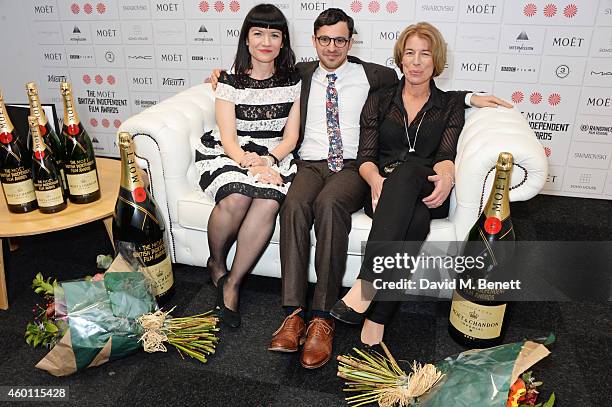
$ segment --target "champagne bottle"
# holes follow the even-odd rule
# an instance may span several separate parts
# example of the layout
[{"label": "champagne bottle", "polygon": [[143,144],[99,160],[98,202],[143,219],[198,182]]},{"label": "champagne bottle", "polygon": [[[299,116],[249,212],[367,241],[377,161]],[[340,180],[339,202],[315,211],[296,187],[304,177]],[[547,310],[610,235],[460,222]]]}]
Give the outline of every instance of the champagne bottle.
[{"label": "champagne bottle", "polygon": [[59,171],[57,171],[54,160],[49,152],[49,148],[44,144],[43,137],[40,133],[39,120],[33,116],[28,116],[28,122],[32,139],[32,178],[34,185],[36,197],[40,211],[43,213],[55,213],[64,210],[67,206]]},{"label": "champagne bottle", "polygon": [[509,194],[513,158],[510,153],[503,152],[499,154],[492,190],[483,212],[469,232],[463,255],[483,259],[479,268],[473,267],[465,270],[461,278],[466,284],[458,284],[453,294],[448,328],[450,336],[458,343],[469,348],[485,348],[498,345],[503,341],[506,325],[507,302],[500,299],[506,290],[481,286],[479,282],[489,282],[504,273],[504,268],[513,254],[515,235],[510,215]]},{"label": "champagne bottle", "polygon": [[[152,281],[154,293],[160,306],[170,299],[174,293],[174,279],[170,257],[167,253],[164,237],[165,225],[154,200],[145,188],[141,170],[137,165],[132,138],[128,132],[120,132],[119,137],[119,147],[121,159],[121,180],[119,193],[114,212],[112,231],[116,251],[126,257],[132,256],[137,258],[141,266],[141,270]],[[126,254],[121,251],[121,247],[130,247],[132,243],[135,252]]]},{"label": "champagne bottle", "polygon": [[[51,155],[51,159],[55,162],[55,168],[59,171],[64,192],[67,195],[69,191],[67,181],[65,176],[62,151],[63,153],[63,147],[60,139],[47,118],[44,110],[41,105],[38,93],[37,85],[33,82],[26,83],[26,87],[30,108],[30,115],[34,116],[37,120],[40,134],[43,139],[42,141],[47,148],[47,152]],[[32,145],[30,145],[30,150],[33,150]]]},{"label": "champagne bottle", "polygon": [[27,150],[25,140],[22,139],[14,127],[8,115],[1,91],[0,92],[0,181],[2,185],[9,211],[15,213],[26,213],[35,210],[37,207],[36,197],[31,176],[31,158]]},{"label": "champagne bottle", "polygon": [[60,86],[64,108],[64,121],[62,129],[62,143],[64,147],[64,168],[69,191],[69,201],[79,204],[89,203],[100,199],[100,192],[94,152],[92,143],[87,133],[83,127],[79,119],[74,102],[71,84],[63,82]]}]

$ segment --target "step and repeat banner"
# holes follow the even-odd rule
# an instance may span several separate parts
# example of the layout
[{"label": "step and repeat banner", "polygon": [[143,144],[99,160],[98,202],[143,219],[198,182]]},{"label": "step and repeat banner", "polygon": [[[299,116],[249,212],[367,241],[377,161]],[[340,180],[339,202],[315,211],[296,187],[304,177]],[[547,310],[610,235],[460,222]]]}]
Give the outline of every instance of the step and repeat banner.
[{"label": "step and repeat banner", "polygon": [[[612,200],[612,0],[331,0],[327,1],[269,1],[281,9],[290,21],[293,47],[300,62],[317,58],[311,42],[313,21],[320,12],[329,7],[341,7],[356,20],[355,42],[351,53],[363,59],[393,67],[392,48],[401,31],[409,24],[418,21],[430,21],[441,30],[449,46],[449,64],[437,83],[442,89],[467,89],[490,92],[512,102],[524,115],[540,140],[550,163],[550,172],[544,193]],[[40,67],[39,84],[43,102],[59,103],[59,82],[72,81],[82,120],[93,138],[98,156],[118,156],[114,142],[116,131],[123,120],[189,87],[203,82],[214,68],[231,66],[243,17],[258,0],[28,0],[19,2],[29,20],[30,46],[35,49]]]}]

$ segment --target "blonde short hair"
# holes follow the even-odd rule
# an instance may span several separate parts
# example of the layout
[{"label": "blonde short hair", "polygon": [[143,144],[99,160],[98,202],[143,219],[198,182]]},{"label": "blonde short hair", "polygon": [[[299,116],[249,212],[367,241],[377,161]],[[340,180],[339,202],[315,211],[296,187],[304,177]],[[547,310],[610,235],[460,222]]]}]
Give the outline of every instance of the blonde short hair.
[{"label": "blonde short hair", "polygon": [[412,25],[405,28],[398,39],[394,47],[394,58],[396,66],[401,70],[402,68],[402,60],[404,53],[405,45],[408,38],[415,35],[428,41],[431,49],[434,64],[433,77],[439,76],[444,69],[446,62],[447,45],[442,35],[438,29],[429,23],[425,22],[420,22]]}]

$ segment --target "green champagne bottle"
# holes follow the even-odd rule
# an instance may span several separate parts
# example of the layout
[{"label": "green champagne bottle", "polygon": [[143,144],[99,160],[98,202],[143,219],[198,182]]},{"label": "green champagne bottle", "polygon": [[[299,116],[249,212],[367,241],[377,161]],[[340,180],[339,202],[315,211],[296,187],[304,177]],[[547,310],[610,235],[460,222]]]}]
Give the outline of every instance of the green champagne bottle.
[{"label": "green champagne bottle", "polygon": [[[132,136],[126,132],[120,132],[118,144],[121,158],[121,182],[113,219],[112,233],[116,251],[125,257],[130,255],[137,258],[141,270],[153,284],[153,290],[159,305],[163,305],[174,295],[174,279],[170,257],[167,252],[167,248],[164,237],[165,225],[162,217],[153,198],[146,189],[140,168],[137,165]],[[124,247],[133,248],[132,253],[122,253]]]},{"label": "green champagne bottle", "polygon": [[513,253],[515,236],[510,214],[509,191],[513,161],[512,154],[505,152],[499,154],[492,190],[482,213],[468,234],[464,256],[482,256],[484,267],[478,268],[474,267],[464,271],[461,279],[470,283],[462,287],[459,283],[453,294],[448,328],[450,336],[458,343],[469,348],[484,348],[499,345],[503,340],[507,324],[506,315],[508,305],[506,301],[501,301],[499,297],[504,294],[506,290],[480,288],[479,281],[487,281],[499,276]]},{"label": "green champagne bottle", "polygon": [[63,82],[60,87],[64,108],[64,121],[62,129],[62,143],[64,147],[64,168],[69,191],[69,198],[71,202],[79,204],[89,203],[100,199],[100,191],[94,151],[90,138],[80,122],[74,102],[71,84]]},{"label": "green champagne bottle", "polygon": [[25,213],[33,211],[38,207],[31,175],[31,158],[26,146],[26,141],[20,136],[9,118],[1,90],[0,92],[0,181],[2,185],[7,204],[8,210],[13,213]]},{"label": "green champagne bottle", "polygon": [[[30,108],[30,115],[34,116],[38,121],[39,131],[43,139],[43,143],[47,148],[47,152],[51,155],[51,159],[55,162],[55,168],[59,171],[64,192],[67,196],[68,192],[69,192],[64,170],[63,155],[63,147],[60,139],[47,118],[39,97],[37,85],[33,82],[26,83],[26,87]],[[29,150],[32,150],[32,146],[30,146]]]},{"label": "green champagne bottle", "polygon": [[39,120],[33,116],[28,116],[28,122],[32,139],[32,178],[39,209],[43,213],[55,213],[64,210],[67,206],[60,174],[53,159],[48,147],[44,144],[43,137],[40,132]]}]

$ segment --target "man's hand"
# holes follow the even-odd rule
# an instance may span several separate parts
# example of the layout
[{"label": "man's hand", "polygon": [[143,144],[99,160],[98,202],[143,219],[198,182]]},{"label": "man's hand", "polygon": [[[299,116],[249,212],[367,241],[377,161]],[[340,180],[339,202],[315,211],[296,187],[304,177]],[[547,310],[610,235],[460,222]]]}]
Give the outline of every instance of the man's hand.
[{"label": "man's hand", "polygon": [[254,166],[249,169],[249,173],[254,176],[257,181],[261,183],[268,184],[283,185],[283,181],[279,173],[275,170],[267,166]]},{"label": "man's hand", "polygon": [[[219,69],[214,69],[212,72],[210,77],[209,78],[210,82],[212,86],[213,91],[217,89],[216,88],[218,84],[218,80],[220,76],[221,70]],[[473,101],[473,96],[472,99]]]},{"label": "man's hand", "polygon": [[506,101],[495,96],[491,95],[482,95],[472,94],[470,101],[471,106],[480,108],[485,107],[496,107],[500,106],[508,108],[513,108],[513,105]]}]

